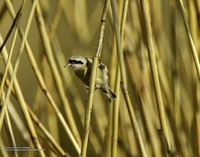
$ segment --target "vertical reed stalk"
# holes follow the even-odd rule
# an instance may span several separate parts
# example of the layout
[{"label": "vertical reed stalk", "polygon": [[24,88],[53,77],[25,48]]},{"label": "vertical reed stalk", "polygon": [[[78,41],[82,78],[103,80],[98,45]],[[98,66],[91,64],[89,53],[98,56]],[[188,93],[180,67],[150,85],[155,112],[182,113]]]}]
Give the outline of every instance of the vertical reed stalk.
[{"label": "vertical reed stalk", "polygon": [[95,86],[95,82],[97,73],[97,69],[99,64],[99,59],[101,55],[101,52],[103,44],[103,40],[105,28],[107,14],[109,7],[109,0],[105,0],[104,5],[103,11],[101,19],[101,25],[98,42],[96,54],[94,58],[93,59],[92,69],[90,78],[91,82],[90,80],[89,90],[88,101],[85,118],[84,127],[84,135],[82,147],[80,157],[86,157],[86,155],[88,144],[89,135],[90,127],[91,116],[93,104],[93,99]]},{"label": "vertical reed stalk", "polygon": [[121,79],[120,74],[120,70],[119,65],[117,69],[116,83],[115,92],[117,96],[116,100],[115,98],[112,108],[113,106],[113,116],[112,120],[113,118],[112,131],[112,138],[111,153],[111,157],[115,157],[117,156],[117,152],[118,136],[118,129],[119,119],[119,115],[120,99],[120,81]]},{"label": "vertical reed stalk", "polygon": [[123,53],[121,41],[122,39],[120,33],[120,31],[118,21],[118,17],[116,8],[116,4],[115,0],[111,0],[111,4],[114,21],[115,31],[116,37],[117,51],[119,62],[121,74],[122,84],[122,90],[123,90],[126,103],[127,108],[129,113],[130,118],[132,127],[137,139],[138,144],[139,144],[142,155],[145,157],[147,156],[146,153],[139,128],[137,122],[133,108],[130,99],[128,91],[127,81],[126,76],[125,66]]},{"label": "vertical reed stalk", "polygon": [[[163,131],[164,135],[165,138],[169,148],[170,148],[170,143],[168,130],[166,121],[165,112],[162,96],[160,84],[159,77],[156,60],[155,51],[153,43],[153,38],[151,25],[150,20],[149,8],[148,3],[147,1],[140,0],[141,4],[141,9],[143,17],[144,29],[144,33],[146,40],[145,40],[148,52],[149,61],[154,85],[156,97],[157,105],[159,116],[161,128],[161,131]],[[166,149],[168,149],[167,147]]]},{"label": "vertical reed stalk", "polygon": [[[120,82],[121,78],[120,73],[120,68],[118,65],[117,72],[117,76],[115,84],[116,88],[115,86],[116,95],[118,95],[117,99],[114,101],[113,110],[113,115],[112,136],[112,146],[111,156],[113,157],[117,156],[117,151],[118,135],[118,128],[119,118],[119,114],[120,92]],[[121,36],[122,48],[123,46],[123,42],[125,30],[125,25],[127,16],[129,0],[125,0],[123,4],[122,18],[121,23],[121,29],[120,34],[121,32]]]}]

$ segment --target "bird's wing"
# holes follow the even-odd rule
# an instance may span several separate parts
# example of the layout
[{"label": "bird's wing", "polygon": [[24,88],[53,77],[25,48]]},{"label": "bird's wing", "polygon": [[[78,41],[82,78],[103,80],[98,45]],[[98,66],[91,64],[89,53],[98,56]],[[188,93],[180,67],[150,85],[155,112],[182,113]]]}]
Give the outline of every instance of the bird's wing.
[{"label": "bird's wing", "polygon": [[99,59],[99,68],[101,69],[105,69],[106,67]]},{"label": "bird's wing", "polygon": [[90,68],[91,68],[92,60],[92,59],[86,57],[87,63],[87,67]]},{"label": "bird's wing", "polygon": [[[106,67],[101,61],[100,59],[99,61],[99,65],[98,65],[100,69],[105,69]],[[86,57],[87,60],[89,64],[92,64],[93,60],[89,58]]]},{"label": "bird's wing", "polygon": [[[99,62],[99,66],[98,64],[99,69],[103,69],[101,70],[105,69],[107,71],[107,69],[106,65],[104,65],[101,61],[100,59]],[[91,65],[93,60],[89,58],[85,58],[87,59],[87,64]],[[106,73],[107,73],[107,72],[106,72]]]},{"label": "bird's wing", "polygon": [[108,75],[108,70],[106,66],[107,65],[104,65],[99,59],[99,69],[103,71],[105,71],[103,72],[107,75],[106,76]]}]

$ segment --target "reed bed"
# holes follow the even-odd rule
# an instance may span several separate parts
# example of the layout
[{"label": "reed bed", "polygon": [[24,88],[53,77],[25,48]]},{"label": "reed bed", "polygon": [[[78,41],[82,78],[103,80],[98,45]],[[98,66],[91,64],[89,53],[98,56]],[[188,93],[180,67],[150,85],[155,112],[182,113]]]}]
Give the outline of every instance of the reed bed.
[{"label": "reed bed", "polygon": [[[50,0],[23,0],[19,1],[4,0],[0,2],[0,115],[0,157],[28,157],[42,156],[55,157],[60,156],[73,157],[77,156],[84,157],[159,157],[163,156],[170,157],[195,157],[200,156],[200,24],[200,2],[187,0],[167,1],[145,1],[141,0],[135,1],[126,0],[122,1],[111,0],[97,1],[70,1],[60,0],[56,1]],[[93,65],[89,89],[77,78],[71,69],[64,67],[72,55],[78,55],[93,58]],[[109,68],[109,85],[118,97],[108,104],[107,98],[100,90],[94,91],[97,68],[99,58]]]}]

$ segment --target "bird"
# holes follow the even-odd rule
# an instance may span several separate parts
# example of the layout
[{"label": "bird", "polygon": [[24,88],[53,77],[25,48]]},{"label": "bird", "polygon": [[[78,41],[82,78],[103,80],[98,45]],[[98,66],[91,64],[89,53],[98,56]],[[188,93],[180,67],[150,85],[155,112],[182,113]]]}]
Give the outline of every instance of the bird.
[{"label": "bird", "polygon": [[[85,57],[78,55],[73,55],[68,61],[67,65],[64,66],[67,67],[72,67],[76,76],[89,88],[90,77],[92,68],[92,62],[93,60],[91,58]],[[100,60],[98,61],[98,65],[97,76],[95,82],[95,90],[100,89],[108,97],[109,102],[111,102],[113,98],[117,98],[116,97],[115,93],[111,91],[110,87],[108,85],[108,79],[109,81],[108,74],[108,70],[106,66]]]}]

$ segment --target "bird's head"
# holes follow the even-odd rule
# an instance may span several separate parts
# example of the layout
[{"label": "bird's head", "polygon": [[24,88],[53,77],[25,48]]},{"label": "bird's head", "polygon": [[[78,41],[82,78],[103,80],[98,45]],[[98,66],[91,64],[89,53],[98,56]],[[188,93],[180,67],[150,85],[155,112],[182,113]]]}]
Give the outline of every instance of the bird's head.
[{"label": "bird's head", "polygon": [[87,65],[87,59],[86,58],[81,56],[76,55],[74,56],[73,56],[69,59],[68,64],[64,67],[71,67],[75,70],[80,70],[84,69]]}]

